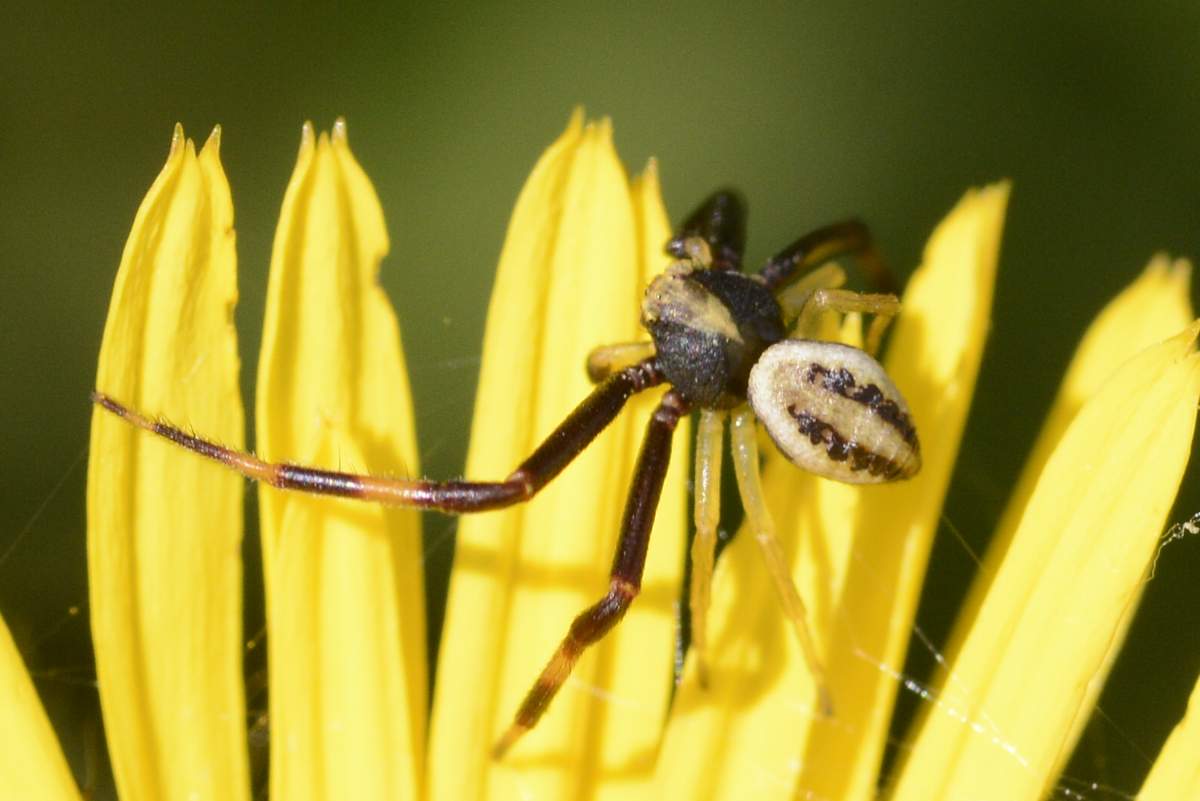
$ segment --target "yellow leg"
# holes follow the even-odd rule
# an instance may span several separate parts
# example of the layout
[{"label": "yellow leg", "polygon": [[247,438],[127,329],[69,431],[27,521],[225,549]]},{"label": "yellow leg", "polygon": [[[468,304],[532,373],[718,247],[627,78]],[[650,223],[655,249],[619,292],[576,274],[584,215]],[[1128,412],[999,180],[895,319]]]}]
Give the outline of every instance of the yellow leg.
[{"label": "yellow leg", "polygon": [[694,514],[696,530],[691,549],[691,561],[692,567],[689,602],[691,626],[691,644],[697,663],[699,680],[702,687],[708,687],[707,624],[717,527],[719,522],[720,488],[723,431],[726,415],[724,411],[704,409],[700,413],[696,444],[694,493],[695,499]]},{"label": "yellow leg", "polygon": [[636,343],[624,343],[598,347],[589,353],[586,366],[589,377],[593,383],[598,383],[617,371],[641,361],[654,355],[654,347],[652,342],[638,342]]},{"label": "yellow leg", "polygon": [[805,275],[789,286],[777,296],[785,321],[795,320],[805,308],[816,291],[820,289],[831,289],[841,287],[846,281],[846,272],[837,263],[828,263]]},{"label": "yellow leg", "polygon": [[801,310],[796,326],[801,336],[816,330],[816,322],[824,311],[831,310],[843,313],[854,312],[874,315],[867,334],[865,350],[872,355],[876,354],[887,327],[900,308],[899,300],[895,295],[862,293],[839,289],[821,288],[814,291],[808,301]]},{"label": "yellow leg", "polygon": [[817,688],[819,704],[824,714],[832,715],[832,701],[823,664],[807,622],[805,607],[793,582],[774,528],[774,524],[762,493],[757,443],[756,419],[749,406],[743,406],[732,413],[731,430],[732,451],[736,476],[746,517],[754,535],[784,611],[790,621]]}]

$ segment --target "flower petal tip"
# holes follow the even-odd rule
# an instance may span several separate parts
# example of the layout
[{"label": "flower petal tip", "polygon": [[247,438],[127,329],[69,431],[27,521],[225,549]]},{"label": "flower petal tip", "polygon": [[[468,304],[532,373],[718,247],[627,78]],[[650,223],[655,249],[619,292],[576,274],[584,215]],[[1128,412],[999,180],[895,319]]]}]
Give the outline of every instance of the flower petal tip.
[{"label": "flower petal tip", "polygon": [[586,112],[585,107],[581,104],[574,106],[570,115],[566,131],[569,133],[577,134],[583,127],[586,116]]},{"label": "flower petal tip", "polygon": [[332,130],[331,138],[334,144],[341,145],[348,145],[348,132],[346,120],[344,116],[340,116],[335,119]]},{"label": "flower petal tip", "polygon": [[1192,270],[1192,264],[1190,260],[1186,258],[1180,257],[1173,261],[1170,268],[1170,275],[1173,279],[1178,281],[1186,287],[1190,282]]},{"label": "flower petal tip", "polygon": [[[926,244],[926,261],[931,260],[930,251],[936,244],[965,234],[975,239],[979,232],[975,225],[984,224],[993,225],[995,238],[998,238],[1005,214],[1012,185],[1010,179],[1003,179],[992,183],[969,188],[954,207],[938,224]],[[980,241],[991,247],[993,237],[988,237]]]},{"label": "flower petal tip", "polygon": [[1006,198],[1011,194],[1013,183],[1012,178],[1001,178],[980,187],[978,191],[981,195],[990,196],[1001,196]]},{"label": "flower petal tip", "polygon": [[599,122],[598,127],[606,140],[611,142],[613,136],[614,128],[613,122],[611,117],[606,115]]},{"label": "flower petal tip", "polygon": [[1189,259],[1181,257],[1173,259],[1167,252],[1158,252],[1152,258],[1143,273],[1150,280],[1154,280],[1163,284],[1165,290],[1181,293],[1185,296],[1191,295],[1189,290],[1192,271],[1192,265]]},{"label": "flower petal tip", "polygon": [[613,132],[613,127],[611,117],[605,116],[595,120],[589,120],[584,125],[584,135],[599,143],[606,145],[611,145]]},{"label": "flower petal tip", "polygon": [[[967,191],[958,205],[942,222],[947,223],[950,219],[966,214],[981,221],[987,220],[998,225],[1003,223],[1012,187],[1012,181],[1007,178],[977,187],[973,187]],[[999,236],[999,227],[995,232]]]},{"label": "flower petal tip", "polygon": [[181,122],[176,122],[174,126],[169,148],[168,159],[175,156],[181,149],[185,140],[184,130]]},{"label": "flower petal tip", "polygon": [[314,127],[311,121],[306,120],[302,125],[300,146],[299,151],[299,156],[303,156],[314,147],[316,137],[315,136]]},{"label": "flower petal tip", "polygon": [[638,181],[658,183],[659,179],[659,172],[658,161],[656,157],[652,156],[647,160],[645,167],[637,177]]},{"label": "flower petal tip", "polygon": [[1013,186],[1012,180],[1005,178],[980,187],[976,194],[977,202],[991,206],[1002,220],[1006,210]]},{"label": "flower petal tip", "polygon": [[211,147],[214,153],[219,155],[222,132],[221,124],[215,124],[203,148],[205,151]]}]

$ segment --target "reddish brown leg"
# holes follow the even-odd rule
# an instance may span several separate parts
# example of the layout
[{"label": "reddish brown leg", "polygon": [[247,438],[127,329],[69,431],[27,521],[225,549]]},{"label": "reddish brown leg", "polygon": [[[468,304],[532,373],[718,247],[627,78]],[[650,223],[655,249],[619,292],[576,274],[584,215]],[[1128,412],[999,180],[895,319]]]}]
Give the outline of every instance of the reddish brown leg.
[{"label": "reddish brown leg", "polygon": [[579,404],[525,461],[503,481],[481,482],[460,480],[440,481],[391,479],[285,464],[268,463],[248,453],[229,449],[187,433],[171,424],[153,420],[98,392],[91,395],[94,402],[136,426],[163,437],[187,449],[224,464],[247,477],[279,488],[436,510],[454,514],[501,508],[529,499],[557,475],[615,418],[631,395],[659,384],[664,380],[652,358],[613,373]]},{"label": "reddish brown leg", "polygon": [[871,284],[882,293],[897,293],[898,287],[896,280],[876,250],[869,230],[860,220],[850,219],[824,227],[805,235],[769,259],[760,273],[770,291],[778,291],[806,272],[826,262],[844,255],[852,255],[856,257]]},{"label": "reddish brown leg", "polygon": [[603,598],[575,618],[561,644],[526,696],[510,726],[493,748],[493,757],[500,758],[526,732],[535,726],[570,673],[582,652],[590,645],[598,641],[621,620],[640,588],[650,534],[669,462],[672,435],[680,418],[689,411],[686,402],[673,391],[666,394],[650,420],[638,459],[632,486],[626,502],[621,532],[610,575],[610,588]]}]

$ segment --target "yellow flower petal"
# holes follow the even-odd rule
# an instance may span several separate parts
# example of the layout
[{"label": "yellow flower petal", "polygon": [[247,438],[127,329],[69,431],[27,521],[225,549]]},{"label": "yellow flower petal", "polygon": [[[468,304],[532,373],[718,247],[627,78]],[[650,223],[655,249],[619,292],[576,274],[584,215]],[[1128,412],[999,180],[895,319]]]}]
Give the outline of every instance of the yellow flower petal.
[{"label": "yellow flower petal", "polygon": [[[237,799],[249,796],[241,660],[241,593],[242,479],[221,467],[138,430],[98,407],[93,413],[87,494],[90,609],[101,701],[116,782],[122,799]],[[199,155],[177,127],[170,156],[137,213],[119,268],[101,350],[96,388],[149,415],[162,415],[235,448],[243,444],[243,408],[238,389],[239,363],[231,314],[236,298],[236,263],[230,190],[219,164],[217,131]]]},{"label": "yellow flower petal", "polygon": [[[260,502],[268,595],[272,797],[285,799],[414,798],[420,794],[425,730],[426,672],[420,523],[416,511],[260,489]],[[350,152],[340,121],[331,136],[315,137],[306,125],[297,164],[285,196],[273,253],[257,393],[258,446],[263,457],[360,472],[413,473],[418,470],[409,391],[396,318],[377,283],[378,267],[389,246],[382,214],[372,186]]]},{"label": "yellow flower petal", "polygon": [[0,697],[5,700],[0,706],[0,776],[4,776],[5,796],[16,799],[43,799],[47,801],[77,801],[81,797],[51,726],[5,622],[0,617]]},{"label": "yellow flower petal", "polygon": [[904,484],[847,488],[802,473],[772,452],[763,477],[787,554],[794,556],[796,582],[809,607],[809,619],[825,654],[836,713],[831,721],[818,718],[813,681],[768,585],[755,543],[744,532],[723,554],[714,581],[712,687],[702,692],[690,670],[676,699],[660,765],[661,795],[668,798],[791,798],[797,793],[817,798],[872,798],[897,684],[893,671],[902,664],[928,553],[960,438],[982,353],[1008,187],[1002,184],[969,193],[939,226],[926,248],[924,264],[910,280],[887,359],[888,371],[907,399],[921,436],[924,466],[918,478]]},{"label": "yellow flower petal", "polygon": [[[691,423],[686,418],[677,425],[670,464],[659,503],[640,596],[609,638],[595,682],[607,696],[607,703],[598,704],[591,734],[599,752],[594,758],[598,766],[590,784],[579,792],[594,800],[652,798],[655,762],[673,688],[671,678],[678,632],[675,610],[683,574],[688,516],[687,484],[690,474]],[[641,291],[670,262],[662,248],[672,232],[662,200],[656,164],[652,162],[631,187],[640,258],[639,290],[634,307],[640,309]],[[614,476],[620,492],[626,491],[632,478],[632,466],[643,428],[663,392],[652,392],[631,399],[628,410],[630,435],[625,444],[626,461]],[[598,533],[602,541],[615,542],[614,531]],[[639,330],[637,339],[649,338]]]},{"label": "yellow flower petal", "polygon": [[1171,801],[1200,798],[1200,762],[1196,756],[1200,751],[1200,681],[1198,681],[1192,693],[1184,719],[1175,728],[1157,758],[1137,798],[1141,801]]},{"label": "yellow flower petal", "polygon": [[1154,257],[1140,276],[1103,309],[1086,331],[1072,359],[1054,402],[998,525],[971,591],[961,610],[956,628],[945,651],[950,662],[959,649],[1008,548],[1029,498],[1046,462],[1083,404],[1119,366],[1145,348],[1181,330],[1194,317],[1189,296],[1190,263],[1181,259],[1173,261],[1161,254]]},{"label": "yellow flower petal", "polygon": [[[598,782],[642,784],[652,769],[653,750],[669,691],[673,608],[682,551],[682,478],[687,465],[673,465],[673,485],[663,493],[664,513],[655,527],[644,591],[623,623],[585,655],[539,725],[499,763],[487,755],[576,615],[604,593],[636,447],[651,401],[635,403],[531,503],[496,513],[462,518],[438,669],[429,776],[431,797],[456,800],[511,797],[566,798],[595,792]],[[632,192],[612,146],[609,122],[585,125],[577,113],[565,133],[542,157],[520,194],[507,234],[490,308],[466,474],[483,479],[505,477],[591,390],[582,365],[596,345],[645,338],[638,323],[643,282],[662,262],[650,263],[650,241],[665,239],[665,219],[652,177]],[[615,668],[617,653],[640,660],[636,667]]]},{"label": "yellow flower petal", "polygon": [[1124,363],[1076,415],[1041,473],[1007,553],[976,616],[937,705],[921,727],[893,797],[897,799],[959,798],[1032,799],[1046,797],[1071,751],[1137,601],[1190,452],[1200,385],[1200,359],[1192,348],[1200,323]]}]

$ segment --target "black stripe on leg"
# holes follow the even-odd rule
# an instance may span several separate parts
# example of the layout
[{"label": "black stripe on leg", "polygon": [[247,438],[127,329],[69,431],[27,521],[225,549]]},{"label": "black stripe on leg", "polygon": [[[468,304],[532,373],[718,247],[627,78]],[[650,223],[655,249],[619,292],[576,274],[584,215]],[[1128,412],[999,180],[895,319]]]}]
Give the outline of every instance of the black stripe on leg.
[{"label": "black stripe on leg", "polygon": [[98,405],[121,418],[127,418],[127,409],[106,394],[93,391],[91,395],[92,402]]},{"label": "black stripe on leg", "polygon": [[503,482],[478,482],[455,480],[442,482],[426,481],[413,481],[401,482],[363,478],[361,498],[370,500],[436,510],[449,514],[473,512],[502,508],[524,501],[532,496],[534,489],[530,482],[518,475]]},{"label": "black stripe on leg", "polygon": [[304,468],[286,464],[278,465],[274,478],[271,482],[272,486],[282,489],[302,490],[308,492],[346,497],[361,497],[364,493],[364,483],[362,477],[343,472]]},{"label": "black stripe on leg", "polygon": [[194,452],[227,465],[233,464],[235,452],[229,449],[187,433],[173,426],[163,423],[154,423],[150,430],[154,433],[167,439],[174,443]]}]

